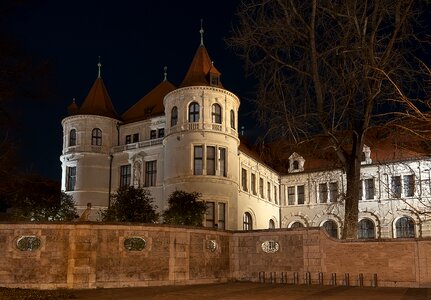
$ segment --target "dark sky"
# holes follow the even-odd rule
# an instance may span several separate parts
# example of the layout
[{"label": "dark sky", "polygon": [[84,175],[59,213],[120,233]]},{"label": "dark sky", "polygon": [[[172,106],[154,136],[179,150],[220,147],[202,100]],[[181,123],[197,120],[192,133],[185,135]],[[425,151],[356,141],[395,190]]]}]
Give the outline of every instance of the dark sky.
[{"label": "dark sky", "polygon": [[20,122],[20,134],[23,152],[22,161],[27,172],[34,172],[60,181],[61,170],[59,158],[62,148],[62,136],[61,119],[67,116],[66,108],[75,96],[78,106],[82,103],[97,75],[98,56],[101,56],[102,68],[102,77],[117,111],[120,115],[147,93],[163,79],[163,66],[168,65],[168,78],[175,86],[180,84],[200,42],[200,19],[203,18],[204,36],[204,43],[216,67],[222,74],[221,80],[225,88],[237,94],[242,102],[239,119],[240,125],[247,125],[246,130],[251,130],[253,122],[247,121],[251,105],[244,99],[251,95],[252,85],[249,79],[245,79],[242,62],[226,44],[224,40],[228,36],[235,21],[235,12],[239,1],[232,0],[212,1],[195,0],[177,1],[134,1],[130,0],[116,1],[77,0],[73,1],[39,0],[17,7],[5,22],[7,29],[36,62],[48,61],[53,66],[50,78],[53,96],[43,101],[26,102],[21,109]]}]

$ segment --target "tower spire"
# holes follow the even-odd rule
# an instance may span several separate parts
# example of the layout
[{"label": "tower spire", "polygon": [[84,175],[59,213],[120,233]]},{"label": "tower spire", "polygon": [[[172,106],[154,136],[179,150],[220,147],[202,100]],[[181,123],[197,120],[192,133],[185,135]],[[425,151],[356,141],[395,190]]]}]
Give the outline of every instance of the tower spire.
[{"label": "tower spire", "polygon": [[99,57],[99,61],[97,65],[98,67],[98,78],[101,78],[101,66],[102,68],[101,59],[99,55],[98,59]]},{"label": "tower spire", "polygon": [[168,80],[167,79],[167,66],[164,66],[164,81]]},{"label": "tower spire", "polygon": [[200,32],[201,37],[201,41],[200,46],[204,46],[203,39],[203,32],[204,34],[203,25],[203,19],[199,20],[201,21],[201,28],[199,32]]}]

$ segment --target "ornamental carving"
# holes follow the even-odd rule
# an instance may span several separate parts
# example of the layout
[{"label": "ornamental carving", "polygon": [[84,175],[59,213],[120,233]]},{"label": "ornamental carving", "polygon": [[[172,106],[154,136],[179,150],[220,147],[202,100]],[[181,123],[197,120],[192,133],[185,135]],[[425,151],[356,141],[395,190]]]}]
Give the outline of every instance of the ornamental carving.
[{"label": "ornamental carving", "polygon": [[146,242],[144,238],[138,237],[129,237],[131,238],[126,238],[124,241],[124,247],[129,251],[142,251],[146,246]]},{"label": "ornamental carving", "polygon": [[16,243],[17,248],[22,251],[34,251],[40,248],[41,244],[41,240],[36,236],[23,236],[19,238]]},{"label": "ornamental carving", "polygon": [[214,252],[217,250],[218,246],[217,242],[215,241],[217,240],[208,240],[207,245],[207,249],[208,247],[209,251]]},{"label": "ornamental carving", "polygon": [[279,243],[273,240],[267,240],[269,241],[264,241],[261,245],[263,251],[267,253],[274,253],[278,251],[279,249]]}]

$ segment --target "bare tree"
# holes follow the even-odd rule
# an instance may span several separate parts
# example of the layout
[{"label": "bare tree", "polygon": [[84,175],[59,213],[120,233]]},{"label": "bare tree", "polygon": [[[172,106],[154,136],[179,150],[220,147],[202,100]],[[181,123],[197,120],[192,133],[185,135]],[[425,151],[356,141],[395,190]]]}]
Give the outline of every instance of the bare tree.
[{"label": "bare tree", "polygon": [[420,13],[426,11],[426,2],[410,0],[349,1],[317,0],[308,1],[296,0],[253,0],[241,2],[238,12],[239,22],[228,42],[245,61],[247,71],[258,78],[256,101],[259,120],[268,127],[268,135],[278,138],[282,137],[292,142],[298,143],[318,137],[317,141],[324,141],[323,145],[333,150],[347,177],[343,238],[356,238],[357,232],[359,183],[361,159],[365,136],[370,129],[382,127],[405,131],[423,137],[427,135],[429,127],[421,125],[429,121],[429,102],[421,100],[426,98],[425,91],[427,68],[420,60],[421,38]]}]

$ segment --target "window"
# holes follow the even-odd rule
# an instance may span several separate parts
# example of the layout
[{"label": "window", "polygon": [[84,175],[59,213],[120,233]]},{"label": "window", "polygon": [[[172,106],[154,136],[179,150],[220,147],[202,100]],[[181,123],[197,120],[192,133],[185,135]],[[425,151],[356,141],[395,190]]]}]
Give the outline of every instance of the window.
[{"label": "window", "polygon": [[261,198],[264,198],[264,189],[263,184],[264,186],[263,178],[259,178],[259,193]]},{"label": "window", "polygon": [[328,195],[328,191],[327,184],[325,183],[320,183],[319,186],[319,202],[322,203],[327,203]]},{"label": "window", "polygon": [[304,195],[305,197],[304,190],[305,190],[304,185],[300,185],[302,186],[297,186],[297,198],[298,204],[304,204],[305,200],[305,199]]},{"label": "window", "polygon": [[413,238],[415,237],[415,233],[414,222],[411,218],[407,217],[402,217],[396,221],[395,228],[396,226],[396,238]]},{"label": "window", "polygon": [[213,104],[212,107],[212,123],[222,124],[221,111],[221,106],[218,104]]},{"label": "window", "polygon": [[133,138],[132,142],[135,143],[139,142],[139,133],[135,133],[134,135],[133,133]]},{"label": "window", "polygon": [[157,137],[157,131],[155,130],[151,130],[150,133],[150,139],[156,139]]},{"label": "window", "polygon": [[291,228],[303,228],[304,226],[301,222],[295,221],[297,222],[292,223],[290,227]]},{"label": "window", "polygon": [[230,127],[234,129],[235,129],[235,114],[233,110],[231,110],[230,113]]},{"label": "window", "polygon": [[178,119],[178,110],[176,106],[172,108],[171,113],[171,126],[173,126],[177,125]]},{"label": "window", "polygon": [[299,168],[299,163],[296,159],[294,162],[293,160],[292,166],[293,170],[298,170]]},{"label": "window", "polygon": [[195,102],[192,102],[189,106],[189,122],[198,122],[199,120],[199,104]]},{"label": "window", "polygon": [[130,186],[131,180],[131,164],[127,165],[120,166],[120,187],[123,187]]},{"label": "window", "polygon": [[332,182],[330,183],[329,184],[329,201],[333,203],[333,202],[337,202],[338,198],[338,183],[336,182]]},{"label": "window", "polygon": [[69,135],[69,146],[76,146],[76,129],[71,129]]},{"label": "window", "polygon": [[136,133],[132,135],[126,135],[126,139],[125,143],[127,144],[139,142],[139,133]]},{"label": "window", "polygon": [[337,224],[333,221],[331,220],[327,220],[322,226],[331,237],[338,238],[338,231]]},{"label": "window", "polygon": [[194,146],[194,175],[202,175],[203,169],[203,147],[201,146]]},{"label": "window", "polygon": [[206,154],[206,161],[207,163],[206,167],[207,171],[207,175],[215,175],[215,161],[216,163],[215,156],[215,152],[216,148],[212,146],[208,146],[206,149],[207,153]]},{"label": "window", "polygon": [[289,187],[288,188],[288,205],[295,205],[295,187],[293,186]]},{"label": "window", "polygon": [[218,228],[223,229],[225,229],[225,218],[226,220],[225,211],[225,203],[218,203]]},{"label": "window", "polygon": [[374,179],[372,178],[368,179],[366,179],[362,182],[364,182],[365,195],[365,199],[374,199]]},{"label": "window", "polygon": [[256,182],[256,176],[253,172],[251,175],[251,190],[253,194],[253,195],[257,195]]},{"label": "window", "polygon": [[67,167],[66,170],[66,191],[73,191],[75,190],[76,178],[76,167]]},{"label": "window", "polygon": [[126,135],[125,143],[128,144],[130,144],[132,140],[131,137],[131,135]]},{"label": "window", "polygon": [[277,186],[274,185],[274,198],[275,204],[278,204],[278,197]]},{"label": "window", "polygon": [[243,168],[242,168],[241,172],[241,176],[242,180],[241,179],[242,187],[243,191],[248,191],[247,182],[247,170]]},{"label": "window", "polygon": [[224,148],[219,148],[219,160],[220,176],[227,177],[226,168],[226,149]]},{"label": "window", "polygon": [[164,128],[159,128],[158,131],[158,136],[159,138],[163,138],[164,136]]},{"label": "window", "polygon": [[404,196],[407,197],[412,197],[414,196],[415,184],[414,179],[414,175],[404,175],[403,178],[403,184]]},{"label": "window", "polygon": [[401,176],[392,176],[391,179],[391,189],[392,197],[396,198],[400,198],[401,196]]},{"label": "window", "polygon": [[157,161],[148,161],[146,162],[145,175],[145,186],[147,187],[152,186],[156,186],[157,170]]},{"label": "window", "polygon": [[270,182],[267,182],[267,193],[268,201],[271,201],[271,186]]},{"label": "window", "polygon": [[245,214],[244,212],[243,219],[243,230],[252,230],[252,218],[250,213],[246,212]]},{"label": "window", "polygon": [[269,224],[268,228],[271,229],[275,229],[275,224],[274,220],[270,219],[269,222]]},{"label": "window", "polygon": [[361,239],[374,239],[375,237],[375,228],[374,224],[371,220],[367,219],[363,219],[359,222],[358,227],[358,238]]},{"label": "window", "polygon": [[213,202],[206,202],[207,210],[206,208],[205,223],[205,227],[210,227],[210,228],[214,227],[215,223],[214,221],[215,217],[215,203]]},{"label": "window", "polygon": [[102,145],[102,131],[98,128],[94,128],[92,131],[92,140],[91,145],[100,146]]}]

